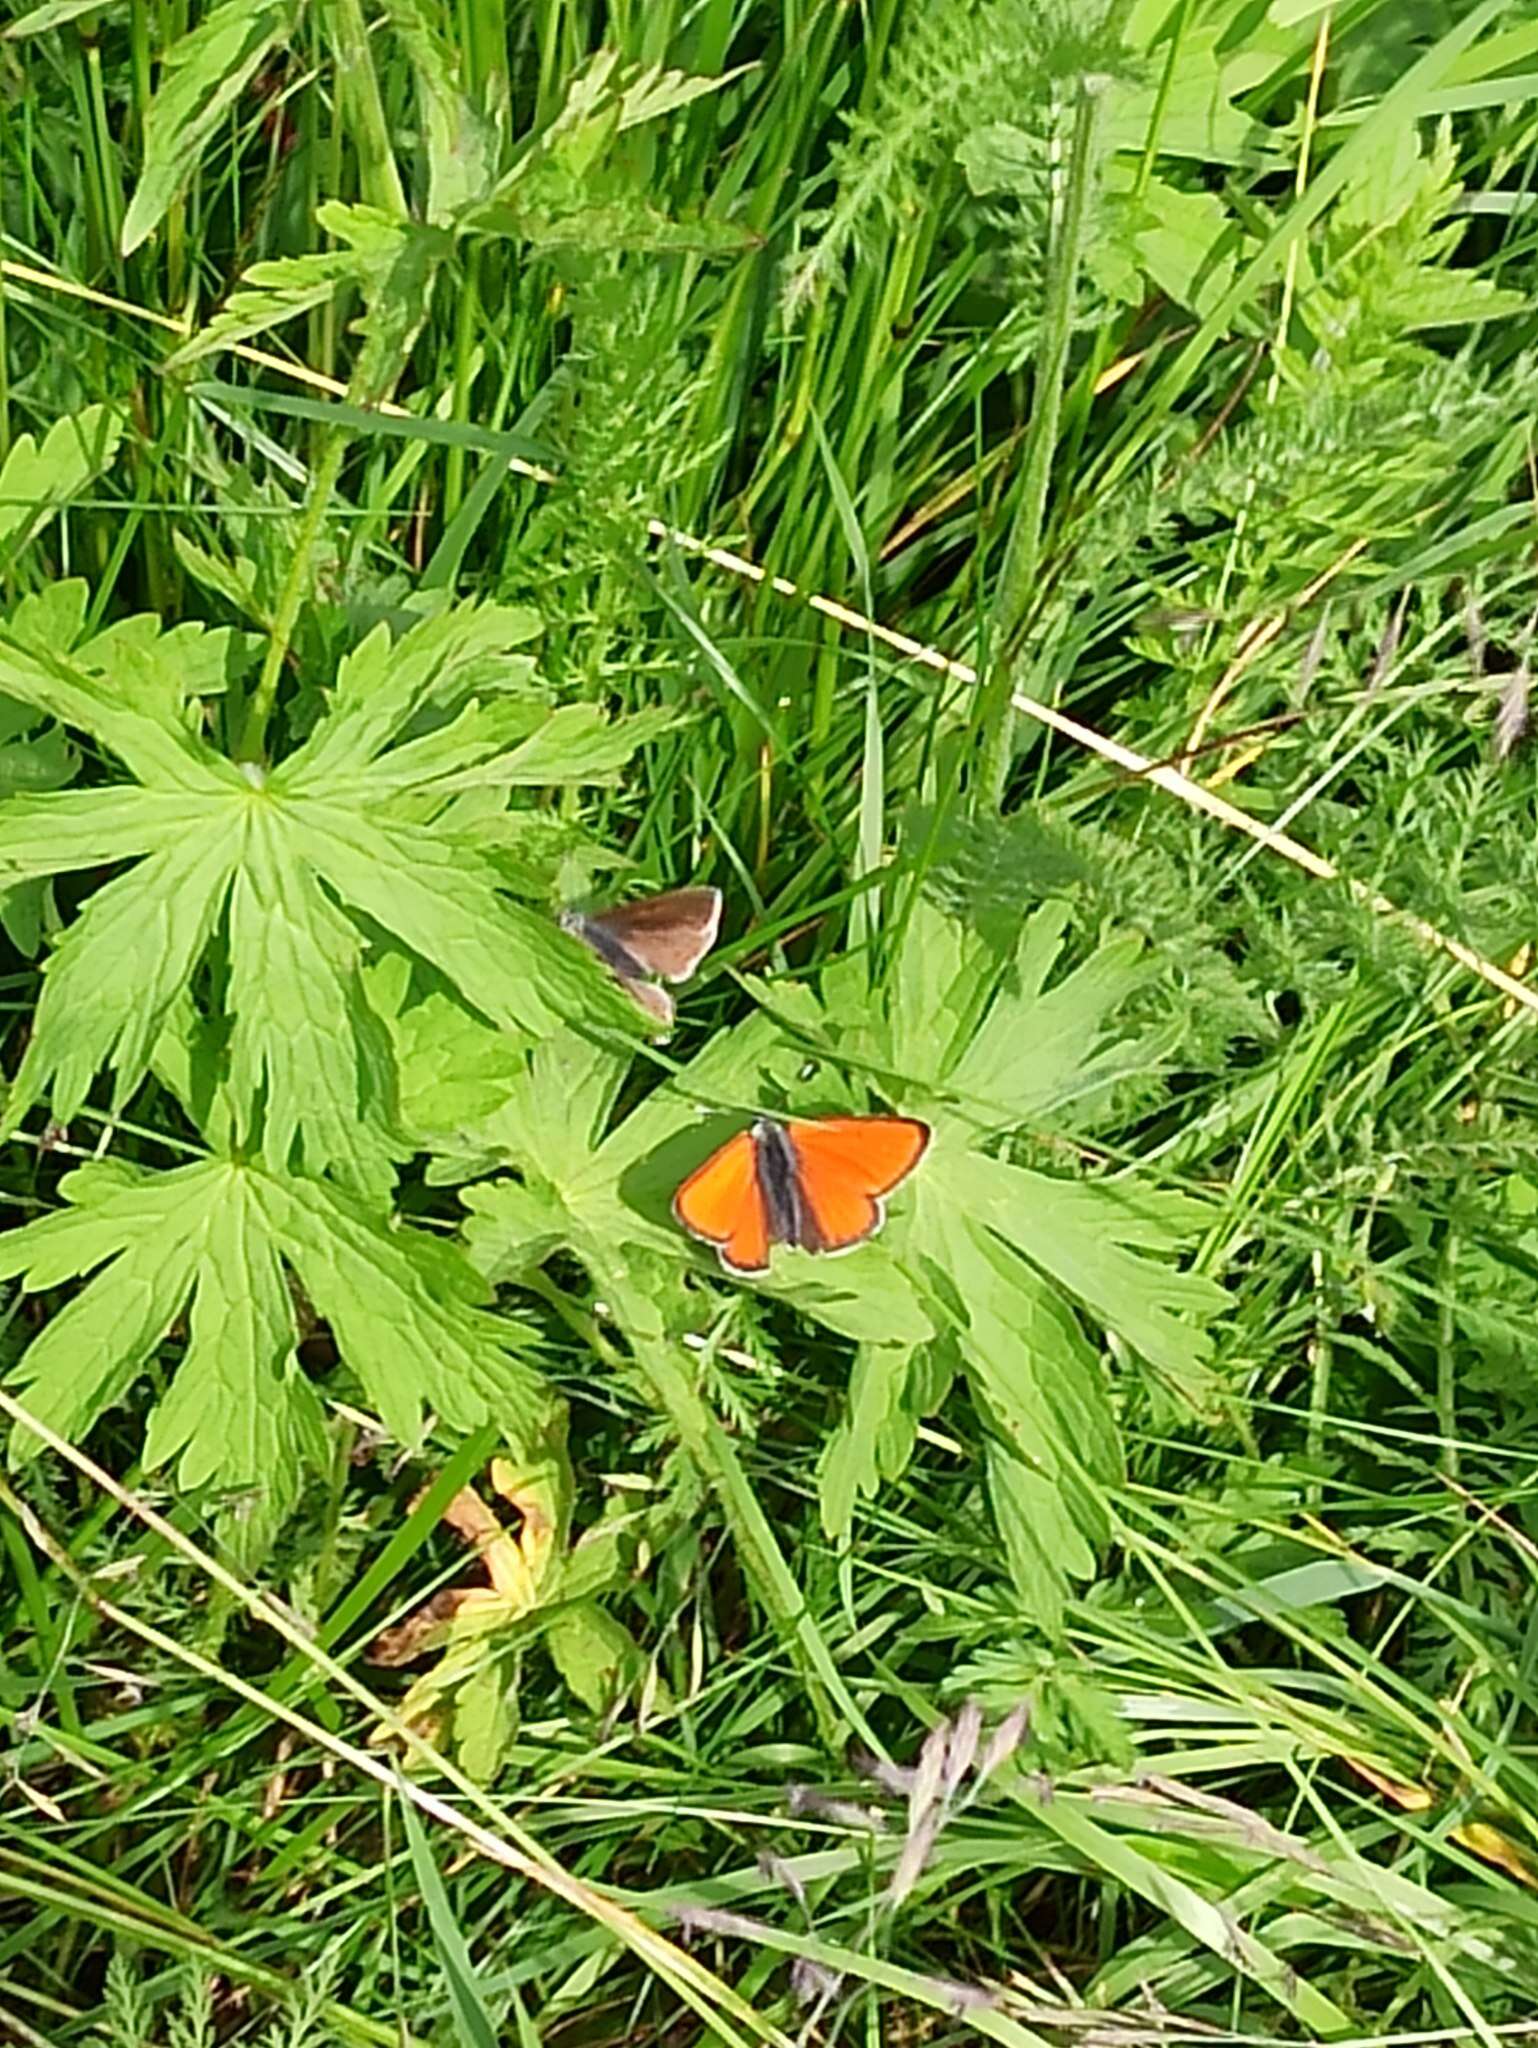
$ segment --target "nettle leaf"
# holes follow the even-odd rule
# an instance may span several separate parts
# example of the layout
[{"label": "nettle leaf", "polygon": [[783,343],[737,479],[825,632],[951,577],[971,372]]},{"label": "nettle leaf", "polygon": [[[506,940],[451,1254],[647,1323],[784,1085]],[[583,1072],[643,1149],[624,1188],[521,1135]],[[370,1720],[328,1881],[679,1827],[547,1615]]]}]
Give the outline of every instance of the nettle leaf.
[{"label": "nettle leaf", "polygon": [[98,403],[56,422],[39,445],[31,433],[17,435],[0,470],[0,564],[14,559],[24,545],[36,537],[59,510],[110,468],[122,438],[123,422],[116,410]]},{"label": "nettle leaf", "polygon": [[1234,95],[1253,82],[1242,38],[1233,38],[1234,48],[1222,48],[1228,33],[1224,24],[1214,23],[1203,26],[1189,25],[1181,33],[1174,63],[1165,82],[1165,50],[1155,45],[1140,80],[1111,79],[1106,86],[1106,104],[1102,120],[1102,140],[1106,149],[1141,156],[1153,135],[1159,156],[1186,158],[1204,166],[1254,161],[1270,138],[1235,102]]},{"label": "nettle leaf", "polygon": [[[481,1284],[463,1255],[447,1244],[388,1226],[347,1191],[229,1158],[214,1158],[153,1176],[112,1164],[81,1168],[60,1182],[67,1207],[0,1237],[0,1274],[37,1293],[85,1280],[25,1351],[14,1375],[33,1414],[67,1437],[78,1440],[184,1330],[181,1363],[150,1417],[144,1455],[152,1467],[174,1462],[183,1488],[213,1486],[244,1494],[233,1524],[258,1549],[294,1505],[307,1473],[325,1463],[320,1401],[298,1362],[294,1282],[331,1330],[341,1354],[392,1433],[408,1444],[420,1440],[425,1408],[464,1431],[495,1420],[510,1442],[541,1429],[550,1402],[536,1373],[514,1353],[529,1346],[529,1331],[478,1306]],[[36,1441],[20,1430],[12,1438],[12,1457],[29,1455]]]},{"label": "nettle leaf", "polygon": [[101,740],[137,778],[129,784],[15,798],[0,817],[0,886],[105,863],[136,863],[94,891],[46,964],[44,988],[7,1114],[11,1124],[44,1099],[62,1121],[78,1111],[99,1071],[111,1070],[120,1107],[142,1079],[163,1027],[223,940],[229,1028],[228,1076],[239,1121],[279,1168],[300,1160],[375,1187],[397,1135],[391,1043],[361,985],[369,932],[389,934],[486,1022],[537,1035],[583,1013],[633,1030],[630,1005],[594,962],[546,918],[505,899],[493,858],[439,822],[458,775],[484,768],[504,751],[506,706],[464,697],[504,646],[503,616],[493,607],[461,607],[393,639],[382,626],[342,666],[329,707],[301,748],[270,770],[230,763],[190,727],[168,691],[125,702],[111,675],[0,643],[0,688]]},{"label": "nettle leaf", "polygon": [[1217,195],[1204,191],[1187,192],[1153,175],[1138,189],[1140,166],[1125,156],[1106,165],[1098,230],[1086,250],[1087,270],[1106,297],[1129,304],[1141,304],[1149,284],[1176,303],[1203,315],[1223,297],[1235,273],[1238,236],[1233,218]]},{"label": "nettle leaf", "polygon": [[282,0],[225,0],[167,53],[158,87],[146,118],[144,164],[121,227],[122,254],[132,254],[157,226],[198,165],[211,137],[287,26],[287,8]]}]

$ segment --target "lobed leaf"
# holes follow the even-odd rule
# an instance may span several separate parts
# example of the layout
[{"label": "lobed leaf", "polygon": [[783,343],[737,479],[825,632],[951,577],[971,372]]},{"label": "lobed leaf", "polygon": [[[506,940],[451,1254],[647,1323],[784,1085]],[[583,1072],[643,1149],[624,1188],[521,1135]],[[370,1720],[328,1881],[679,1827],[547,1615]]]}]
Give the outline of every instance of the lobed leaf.
[{"label": "lobed leaf", "polygon": [[294,1162],[296,1145],[313,1172],[337,1165],[357,1185],[387,1190],[391,1179],[389,1145],[393,1087],[388,1043],[363,995],[359,977],[363,943],[358,929],[325,894],[274,806],[254,807],[229,905],[229,1084],[238,1103],[264,1103],[262,1142],[268,1160],[280,1167]]},{"label": "lobed leaf", "polygon": [[[583,1012],[634,1036],[632,1006],[589,954],[546,919],[505,900],[497,860],[470,837],[425,824],[445,808],[441,778],[496,754],[544,708],[513,697],[478,706],[466,696],[506,666],[509,646],[529,638],[529,614],[468,606],[409,630],[398,643],[378,631],[343,668],[331,706],[304,747],[274,771],[239,769],[212,750],[186,720],[184,691],[216,681],[233,643],[214,635],[159,636],[132,620],[64,659],[0,644],[0,681],[25,702],[96,733],[138,774],[139,784],[15,798],[0,817],[0,889],[74,868],[136,858],[138,865],[97,889],[56,947],[10,1107],[12,1122],[45,1097],[64,1119],[80,1108],[98,1071],[111,1069],[119,1107],[142,1079],[169,1018],[191,989],[218,935],[227,942],[228,1078],[237,1125],[277,1168],[298,1162],[383,1192],[393,1158],[410,1148],[398,1125],[393,1049],[361,983],[366,932],[392,934],[463,1002],[494,1025],[544,1032]],[[441,721],[416,738],[390,744],[416,718]],[[183,653],[183,688],[167,679]]]},{"label": "lobed leaf", "polygon": [[1033,1266],[1052,1277],[1103,1324],[1200,1403],[1210,1394],[1209,1342],[1202,1325],[1227,1304],[1223,1289],[1204,1276],[1175,1269],[1170,1258],[1193,1235],[1202,1212],[1199,1205],[1160,1189],[1124,1182],[1067,1180],[1040,1174],[977,1154],[942,1156],[924,1189],[927,1199],[961,1201],[974,1221],[1017,1249]]},{"label": "lobed leaf", "polygon": [[0,564],[13,560],[59,510],[110,467],[122,438],[123,422],[117,411],[98,403],[54,423],[39,446],[32,434],[16,435],[0,469]]},{"label": "lobed leaf", "polygon": [[[283,1267],[292,1270],[374,1405],[404,1443],[419,1441],[425,1407],[465,1430],[495,1420],[509,1445],[538,1441],[551,1405],[536,1372],[514,1354],[530,1340],[522,1326],[483,1311],[479,1277],[454,1247],[383,1225],[368,1204],[340,1189],[229,1158],[215,1158],[152,1176],[99,1166],[66,1175],[60,1190],[69,1206],[0,1237],[0,1278],[20,1277],[30,1292],[86,1280],[25,1351],[16,1373],[38,1418],[76,1439],[122,1399],[186,1310],[187,1343],[169,1389],[151,1416],[145,1453],[153,1465],[177,1458],[181,1483],[247,1490],[258,1498],[244,1519],[254,1535],[274,1529],[324,1455],[319,1404],[294,1355],[299,1333]],[[28,1453],[20,1435],[12,1437],[13,1456]]]},{"label": "lobed leaf", "polygon": [[10,1127],[36,1103],[50,1097],[55,1115],[65,1122],[83,1105],[95,1075],[106,1066],[116,1073],[114,1105],[120,1107],[142,1079],[166,1017],[188,985],[220,917],[240,855],[239,821],[231,819],[224,832],[183,834],[95,893],[45,964],[43,990],[5,1116]]},{"label": "lobed leaf", "polygon": [[830,1536],[841,1540],[849,1534],[858,1499],[874,1497],[882,1483],[900,1478],[911,1456],[920,1422],[939,1405],[949,1384],[950,1372],[933,1368],[943,1356],[938,1347],[914,1347],[879,1341],[863,1344],[856,1350],[844,1414],[827,1440],[818,1463],[818,1489],[823,1527]]},{"label": "lobed leaf", "polygon": [[[441,230],[417,224],[379,208],[332,201],[317,209],[320,228],[343,243],[343,248],[260,262],[245,271],[242,284],[204,328],[168,358],[167,368],[181,368],[330,302],[345,286],[357,289],[365,304],[360,329],[375,344],[378,363],[399,364],[425,316],[429,284],[450,246]],[[366,389],[354,395],[368,401],[379,394]],[[226,0],[231,9],[241,0]]]}]

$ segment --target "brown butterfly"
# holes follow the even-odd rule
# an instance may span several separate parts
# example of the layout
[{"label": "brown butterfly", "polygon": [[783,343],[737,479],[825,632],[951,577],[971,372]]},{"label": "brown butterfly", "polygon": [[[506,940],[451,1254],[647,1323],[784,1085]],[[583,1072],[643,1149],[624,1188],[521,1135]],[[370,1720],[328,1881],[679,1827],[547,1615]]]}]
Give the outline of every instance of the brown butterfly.
[{"label": "brown butterfly", "polygon": [[675,1005],[663,982],[682,983],[692,975],[717,938],[722,910],[721,892],[713,887],[689,887],[668,891],[590,914],[567,909],[560,916],[561,927],[582,940],[612,972],[626,992],[665,1031],[672,1027]]}]

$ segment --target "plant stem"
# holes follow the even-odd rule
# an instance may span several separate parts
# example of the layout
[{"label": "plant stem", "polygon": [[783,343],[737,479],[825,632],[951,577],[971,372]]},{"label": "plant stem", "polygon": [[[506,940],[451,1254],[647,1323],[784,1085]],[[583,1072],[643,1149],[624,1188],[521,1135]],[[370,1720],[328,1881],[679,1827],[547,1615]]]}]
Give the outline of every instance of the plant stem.
[{"label": "plant stem", "polygon": [[762,1506],[721,1423],[663,1345],[638,1347],[636,1359],[668,1412],[681,1439],[717,1495],[745,1571],[775,1627],[801,1667],[822,1738],[835,1755],[840,1754],[848,1732],[856,1733],[878,1755],[881,1749],[811,1616]]},{"label": "plant stem", "polygon": [[677,1348],[663,1330],[655,1306],[614,1271],[605,1271],[601,1288],[630,1342],[634,1363],[671,1421],[678,1438],[718,1498],[743,1568],[778,1634],[793,1655],[805,1681],[822,1738],[832,1753],[839,1756],[851,1731],[875,1754],[885,1752],[854,1698],[807,1606],[762,1506],[723,1427],[675,1355]]},{"label": "plant stem", "polygon": [[263,759],[267,726],[273,709],[284,662],[308,584],[311,554],[344,461],[347,439],[339,430],[331,429],[312,479],[310,494],[303,513],[298,538],[280,596],[261,673],[251,699],[236,754],[237,760],[254,762]]},{"label": "plant stem", "polygon": [[1013,755],[1013,691],[1017,636],[1035,592],[1047,495],[1056,443],[1090,185],[1094,169],[1104,83],[1098,75],[1081,79],[1066,188],[1060,218],[1049,256],[1044,318],[1020,491],[989,627],[993,661],[981,692],[979,769],[975,800],[997,810],[1002,804]]}]

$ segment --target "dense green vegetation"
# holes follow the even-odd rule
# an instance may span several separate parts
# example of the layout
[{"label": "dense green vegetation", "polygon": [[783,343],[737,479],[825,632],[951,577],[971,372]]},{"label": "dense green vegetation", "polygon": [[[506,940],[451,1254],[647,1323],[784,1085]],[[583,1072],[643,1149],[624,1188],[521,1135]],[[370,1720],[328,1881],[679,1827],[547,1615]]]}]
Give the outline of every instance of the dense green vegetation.
[{"label": "dense green vegetation", "polygon": [[[1534,596],[1538,7],[1529,0],[651,0],[44,1],[0,41],[0,883],[5,1016],[0,1253],[10,1462],[0,1481],[0,2028],[21,2042],[1016,2043],[1499,2041],[1538,2014],[1538,1145],[1533,1136],[1534,757],[1526,739]],[[762,1282],[733,1281],[672,1223],[671,1189],[747,1112],[891,1108],[929,1120],[935,1141],[879,1238],[838,1262],[782,1252]],[[724,892],[725,928],[661,1042],[556,914],[696,879]]]}]

